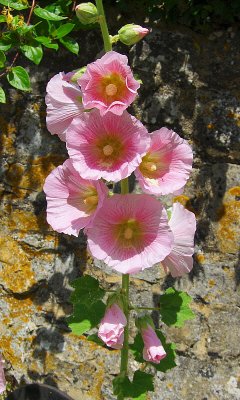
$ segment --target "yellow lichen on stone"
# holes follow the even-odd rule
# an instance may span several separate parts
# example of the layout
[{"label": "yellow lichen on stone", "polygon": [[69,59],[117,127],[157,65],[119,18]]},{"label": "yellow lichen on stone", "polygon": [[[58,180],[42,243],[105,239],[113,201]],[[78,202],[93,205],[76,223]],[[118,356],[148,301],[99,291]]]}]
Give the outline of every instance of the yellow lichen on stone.
[{"label": "yellow lichen on stone", "polygon": [[174,196],[173,202],[176,203],[174,202],[179,202],[181,204],[187,209],[192,212],[194,212],[193,208],[191,204],[190,199],[188,196],[184,195],[179,195],[175,197]]},{"label": "yellow lichen on stone", "polygon": [[228,190],[225,197],[226,200],[223,202],[222,206],[218,209],[219,221],[217,232],[218,242],[220,251],[228,253],[235,253],[239,250],[239,246],[240,216],[240,202],[236,200],[232,200],[232,196],[238,196],[240,187],[233,187]]},{"label": "yellow lichen on stone", "polygon": [[49,226],[46,221],[46,219],[45,212],[43,215],[39,215],[38,218],[36,215],[29,211],[21,210],[17,209],[15,210],[13,209],[10,215],[10,217],[8,221],[8,226],[11,231],[18,231],[21,235],[21,233],[24,234],[28,232],[33,232],[33,231],[37,232],[44,229],[43,228],[48,231]]},{"label": "yellow lichen on stone", "polygon": [[17,152],[16,151],[14,144],[15,140],[16,128],[12,123],[8,123],[1,115],[0,117],[0,133],[1,131],[0,138],[0,154],[5,155],[13,155]]},{"label": "yellow lichen on stone", "polygon": [[0,263],[2,263],[2,267],[0,271],[0,280],[2,285],[6,288],[16,293],[20,293],[24,292],[28,290],[36,283],[34,274],[31,268],[30,262],[26,255],[16,241],[9,236],[4,237],[0,237]]},{"label": "yellow lichen on stone", "polygon": [[198,263],[202,264],[203,262],[204,264],[205,258],[205,257],[203,253],[197,253],[195,256],[196,259]]},{"label": "yellow lichen on stone", "polygon": [[5,359],[9,361],[14,368],[21,370],[23,368],[23,364],[22,363],[21,358],[16,355],[16,351],[12,348],[12,337],[10,336],[1,336],[0,338],[1,346],[1,350]]}]

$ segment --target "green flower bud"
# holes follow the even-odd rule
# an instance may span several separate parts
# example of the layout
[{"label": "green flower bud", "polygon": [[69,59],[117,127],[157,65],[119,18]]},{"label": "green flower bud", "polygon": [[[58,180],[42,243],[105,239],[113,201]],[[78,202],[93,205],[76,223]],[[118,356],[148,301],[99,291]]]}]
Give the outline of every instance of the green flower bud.
[{"label": "green flower bud", "polygon": [[120,41],[125,44],[130,46],[136,43],[149,33],[149,30],[146,28],[144,28],[139,25],[132,24],[128,24],[124,26],[118,31],[119,39]]},{"label": "green flower bud", "polygon": [[95,23],[98,19],[98,11],[96,7],[93,3],[89,2],[87,3],[82,3],[78,5],[75,9],[77,17],[83,25]]},{"label": "green flower bud", "polygon": [[152,319],[149,315],[145,315],[145,316],[137,318],[135,322],[136,327],[141,331],[142,329],[146,329],[148,326],[148,325],[152,327],[154,330],[154,324]]}]

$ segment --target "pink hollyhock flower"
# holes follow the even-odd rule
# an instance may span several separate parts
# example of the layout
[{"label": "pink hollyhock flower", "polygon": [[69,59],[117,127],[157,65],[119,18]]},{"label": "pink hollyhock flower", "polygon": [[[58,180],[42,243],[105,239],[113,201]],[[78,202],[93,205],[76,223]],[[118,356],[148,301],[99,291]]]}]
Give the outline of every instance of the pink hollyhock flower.
[{"label": "pink hollyhock flower", "polygon": [[46,89],[47,93],[45,101],[47,106],[47,115],[46,117],[47,127],[51,134],[57,134],[61,140],[66,141],[66,131],[68,127],[71,123],[74,117],[82,115],[83,111],[82,100],[82,94],[80,89],[78,85],[70,82],[68,78],[71,74],[66,74],[62,72],[53,77],[49,82]]},{"label": "pink hollyhock flower", "polygon": [[108,308],[103,319],[101,321],[98,333],[98,337],[109,347],[116,349],[122,348],[124,337],[124,327],[126,326],[127,322],[126,318],[121,308],[117,304],[113,304],[112,306]]},{"label": "pink hollyhock flower", "polygon": [[64,164],[54,169],[46,179],[43,189],[46,195],[47,203],[47,220],[54,230],[58,232],[62,232],[71,235],[78,236],[80,230],[91,224],[97,212],[101,207],[108,193],[108,189],[103,182],[84,180],[73,167],[71,161],[68,159]]},{"label": "pink hollyhock flower", "polygon": [[162,359],[166,357],[166,353],[163,347],[161,342],[153,328],[149,325],[148,324],[146,328],[141,329],[141,333],[144,343],[143,356],[144,360],[158,364]]},{"label": "pink hollyhock flower", "polygon": [[135,174],[143,191],[149,193],[160,195],[164,195],[173,193],[183,187],[188,179],[192,166],[193,154],[191,148],[186,141],[173,131],[166,128],[162,128],[152,133],[152,138],[150,146],[139,167],[135,172]]},{"label": "pink hollyhock flower", "polygon": [[107,180],[116,182],[129,176],[135,169],[139,165],[149,143],[149,138],[148,133],[144,126],[135,118],[126,112],[119,116],[109,113],[101,117],[98,110],[95,110],[90,113],[86,113],[84,117],[75,119],[69,128],[67,134],[67,147],[69,155],[73,162],[75,168],[80,173],[83,178],[96,180],[103,178]]},{"label": "pink hollyhock flower", "polygon": [[166,272],[168,269],[173,277],[179,277],[186,273],[190,272],[193,266],[193,260],[192,256],[194,252],[194,236],[196,229],[196,219],[194,214],[183,207],[180,203],[177,202],[173,204],[173,208],[169,224],[174,236],[174,242],[172,250],[168,256],[161,262]]},{"label": "pink hollyhock flower", "polygon": [[4,371],[3,362],[1,355],[0,353],[0,394],[2,394],[6,389],[6,383]]},{"label": "pink hollyhock flower", "polygon": [[91,108],[95,107],[99,109],[102,115],[109,111],[120,116],[126,108],[133,102],[137,94],[137,89],[141,86],[134,78],[130,68],[127,64],[128,60],[127,57],[116,52],[112,51],[107,53],[100,59],[92,63],[87,65],[87,70],[78,81],[79,85],[81,86],[83,98],[83,104],[85,108]]},{"label": "pink hollyhock flower", "polygon": [[94,227],[88,228],[88,245],[92,255],[101,260],[104,260],[107,265],[122,273],[134,273],[153,266],[156,263],[163,259],[170,253],[172,246],[173,236],[168,225],[167,214],[160,202],[148,195],[142,194],[129,194],[125,195],[116,195],[105,200],[100,212],[97,215],[94,222]]}]

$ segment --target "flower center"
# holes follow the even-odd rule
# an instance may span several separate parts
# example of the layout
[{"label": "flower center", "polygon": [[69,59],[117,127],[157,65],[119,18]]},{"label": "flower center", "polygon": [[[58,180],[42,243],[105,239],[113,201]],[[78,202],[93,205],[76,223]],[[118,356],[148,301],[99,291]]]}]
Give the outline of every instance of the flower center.
[{"label": "flower center", "polygon": [[98,203],[98,196],[96,195],[91,195],[93,196],[86,197],[83,201],[85,205],[90,206],[96,206]]},{"label": "flower center", "polygon": [[164,173],[168,171],[168,164],[166,159],[164,155],[159,151],[151,151],[153,152],[148,152],[143,158],[139,168],[142,174],[145,178],[154,179],[161,177]]},{"label": "flower center", "polygon": [[80,192],[81,205],[85,213],[89,214],[93,213],[96,209],[98,204],[98,196],[97,189],[93,186],[90,185],[86,187]]},{"label": "flower center", "polygon": [[110,145],[105,145],[103,148],[103,152],[105,156],[109,156],[112,155],[112,154],[114,150],[112,146]]},{"label": "flower center", "polygon": [[111,83],[109,84],[105,87],[105,91],[107,96],[115,96],[118,90],[117,86],[114,84]]},{"label": "flower center", "polygon": [[157,170],[157,165],[155,163],[151,162],[146,162],[145,165],[145,167],[148,171],[153,172]]},{"label": "flower center", "polygon": [[124,238],[128,240],[132,239],[133,235],[134,232],[132,231],[134,230],[129,227],[127,227],[124,232]]}]

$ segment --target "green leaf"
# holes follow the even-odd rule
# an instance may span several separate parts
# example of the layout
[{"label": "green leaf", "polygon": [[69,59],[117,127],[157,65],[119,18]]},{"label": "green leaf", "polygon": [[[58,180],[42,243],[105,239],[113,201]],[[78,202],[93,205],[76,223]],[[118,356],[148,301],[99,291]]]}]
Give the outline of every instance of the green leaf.
[{"label": "green leaf", "polygon": [[6,96],[4,90],[3,91],[2,87],[0,87],[0,103],[6,103]]},{"label": "green leaf", "polygon": [[90,305],[83,304],[79,303],[75,304],[74,307],[73,315],[67,319],[68,325],[72,332],[77,335],[81,335],[99,324],[104,315],[105,311],[105,305],[102,301],[98,301]]},{"label": "green leaf", "polygon": [[76,24],[69,23],[67,23],[62,25],[52,33],[52,35],[53,37],[59,39],[65,36],[72,31],[75,25]]},{"label": "green leaf", "polygon": [[105,291],[104,290],[100,288],[98,280],[88,275],[81,276],[83,277],[78,278],[71,283],[71,285],[74,289],[70,297],[70,301],[74,304],[81,303],[81,304],[90,305],[97,302],[97,301],[102,299],[105,293]]},{"label": "green leaf", "polygon": [[6,22],[6,16],[4,15],[0,15],[0,23]]},{"label": "green leaf", "polygon": [[195,318],[194,312],[190,309],[189,304],[193,299],[186,293],[181,291],[177,291],[176,289],[172,288],[168,288],[163,295],[160,296],[160,308],[159,313],[160,311],[162,321],[167,325],[170,326],[182,327],[185,321]]},{"label": "green leaf", "polygon": [[51,21],[58,21],[66,19],[67,17],[57,15],[40,7],[36,7],[34,10],[34,14],[43,19],[45,19]]},{"label": "green leaf", "polygon": [[[158,371],[166,372],[166,371],[175,367],[176,366],[175,359],[176,355],[174,350],[175,348],[175,344],[173,343],[166,343],[166,340],[163,334],[158,330],[156,330],[156,333],[160,340],[164,348],[167,355],[164,359],[161,360],[159,364],[151,363]],[[143,352],[144,344],[142,338],[142,336],[138,333],[135,338],[134,343],[130,345],[130,348],[133,353],[135,360],[141,363],[145,363],[146,362],[143,358]]]},{"label": "green leaf", "polygon": [[132,383],[128,377],[122,377],[121,374],[113,380],[113,393],[118,396],[121,395],[125,398],[125,397],[139,400],[145,400],[147,392],[154,391],[153,380],[153,376],[144,372],[137,370],[139,371],[135,371]]},{"label": "green leaf", "polygon": [[0,68],[4,67],[6,59],[5,53],[4,52],[0,50]]},{"label": "green leaf", "polygon": [[87,340],[90,341],[91,341],[97,344],[102,347],[105,347],[105,345],[103,341],[99,338],[97,334],[91,334],[93,335],[88,335]]},{"label": "green leaf", "polygon": [[37,36],[39,37],[35,37],[35,40],[42,44],[44,46],[48,48],[55,49],[53,50],[58,50],[59,47],[57,43],[52,43],[50,38],[49,38],[45,36]]},{"label": "green leaf", "polygon": [[77,55],[79,52],[79,46],[75,39],[72,38],[68,36],[63,37],[65,38],[61,38],[59,39],[60,41],[63,45],[66,48],[71,52]]},{"label": "green leaf", "polygon": [[0,49],[1,51],[5,51],[9,50],[12,46],[12,43],[10,39],[9,38],[5,38],[3,36],[0,40]]},{"label": "green leaf", "polygon": [[10,6],[8,7],[18,10],[28,9],[26,8],[30,7],[26,4],[24,4],[20,1],[6,0],[0,0],[0,4],[2,4],[6,6]]},{"label": "green leaf", "polygon": [[14,87],[18,89],[26,91],[30,90],[30,81],[29,76],[27,72],[24,68],[20,66],[16,66],[16,67],[11,68],[11,70],[7,75],[7,79],[10,84]]},{"label": "green leaf", "polygon": [[34,46],[26,45],[21,45],[20,48],[22,52],[25,56],[27,58],[34,62],[37,66],[40,63],[43,56],[43,52],[42,47],[41,45]]}]

